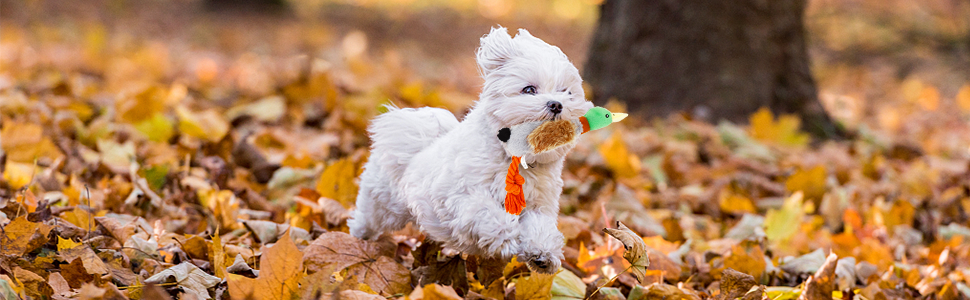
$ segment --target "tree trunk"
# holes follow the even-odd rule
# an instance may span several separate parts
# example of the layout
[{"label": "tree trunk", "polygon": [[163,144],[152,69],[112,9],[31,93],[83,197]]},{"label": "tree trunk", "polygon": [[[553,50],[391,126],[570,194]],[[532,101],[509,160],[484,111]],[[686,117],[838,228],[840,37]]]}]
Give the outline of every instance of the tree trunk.
[{"label": "tree trunk", "polygon": [[683,111],[709,121],[726,120],[741,121],[761,107],[767,107],[777,113],[799,114],[803,121],[802,128],[818,136],[842,135],[840,128],[833,123],[818,101],[815,83],[810,73],[803,22],[806,0],[606,0],[601,7],[600,23],[594,35],[585,69],[585,78],[593,87],[594,102],[602,103],[611,98],[616,98],[626,103],[630,112],[643,116],[660,116]]}]

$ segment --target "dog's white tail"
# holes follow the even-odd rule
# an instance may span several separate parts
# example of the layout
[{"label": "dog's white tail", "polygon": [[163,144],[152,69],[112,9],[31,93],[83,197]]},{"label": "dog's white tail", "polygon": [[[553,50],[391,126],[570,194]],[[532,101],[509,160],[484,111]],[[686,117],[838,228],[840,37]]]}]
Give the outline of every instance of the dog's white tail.
[{"label": "dog's white tail", "polygon": [[403,228],[410,220],[410,213],[402,201],[394,201],[394,190],[412,158],[423,149],[458,125],[458,121],[452,113],[446,110],[437,108],[409,108],[401,109],[386,104],[388,111],[376,117],[368,128],[372,142],[370,155],[360,179],[361,186],[356,203],[357,207],[348,223],[352,235],[365,239],[373,238],[384,232]]},{"label": "dog's white tail", "polygon": [[394,181],[400,178],[412,157],[430,144],[436,139],[448,132],[458,125],[458,121],[452,113],[444,109],[427,107],[423,108],[406,108],[402,109],[389,105],[384,105],[389,111],[376,117],[368,129],[372,142],[371,150],[372,152],[371,159],[375,159],[377,164],[384,168],[385,175],[390,175]]}]

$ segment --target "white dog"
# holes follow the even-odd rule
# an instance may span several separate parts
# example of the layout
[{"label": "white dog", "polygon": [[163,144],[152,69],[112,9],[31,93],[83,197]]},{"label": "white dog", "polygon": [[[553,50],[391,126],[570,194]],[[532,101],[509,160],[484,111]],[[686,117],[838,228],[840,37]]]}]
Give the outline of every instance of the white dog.
[{"label": "white dog", "polygon": [[563,186],[561,175],[565,156],[574,143],[537,155],[527,155],[521,159],[531,166],[520,171],[525,180],[523,190],[526,206],[520,215],[509,214],[504,208],[505,179],[511,160],[497,136],[500,129],[525,122],[578,117],[594,106],[585,99],[578,70],[558,47],[551,46],[522,29],[514,38],[500,26],[481,38],[476,58],[485,81],[480,98],[461,123],[447,110],[435,108],[394,109],[374,119],[369,129],[372,141],[370,157],[361,176],[357,207],[348,223],[352,235],[364,239],[372,239],[383,233],[402,229],[408,222],[414,222],[429,238],[469,254],[509,258],[516,256],[534,270],[547,273],[555,272],[560,268],[564,238],[557,228],[558,202]]}]

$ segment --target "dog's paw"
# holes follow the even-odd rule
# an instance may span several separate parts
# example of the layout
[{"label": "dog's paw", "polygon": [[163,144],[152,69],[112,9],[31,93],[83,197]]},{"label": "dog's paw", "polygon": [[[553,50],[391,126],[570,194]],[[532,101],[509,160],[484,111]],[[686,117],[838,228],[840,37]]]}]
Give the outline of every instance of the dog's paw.
[{"label": "dog's paw", "polygon": [[529,269],[538,273],[553,274],[557,272],[561,266],[561,261],[559,257],[550,253],[543,253],[541,254],[525,254],[519,255],[519,260],[524,261]]}]

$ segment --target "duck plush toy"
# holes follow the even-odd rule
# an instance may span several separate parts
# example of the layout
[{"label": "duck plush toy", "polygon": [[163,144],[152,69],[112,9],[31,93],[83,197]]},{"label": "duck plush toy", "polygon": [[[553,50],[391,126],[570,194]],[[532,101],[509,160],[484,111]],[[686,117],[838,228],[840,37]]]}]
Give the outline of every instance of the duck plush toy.
[{"label": "duck plush toy", "polygon": [[613,113],[602,107],[594,107],[577,119],[552,120],[529,122],[516,125],[499,130],[498,137],[504,144],[505,149],[513,157],[506,178],[506,191],[505,208],[508,213],[517,215],[521,213],[525,206],[525,202],[522,187],[524,179],[519,173],[520,164],[523,169],[528,169],[527,163],[520,158],[527,154],[538,154],[555,149],[571,142],[584,133],[606,127],[625,118],[628,114],[622,113]]}]

